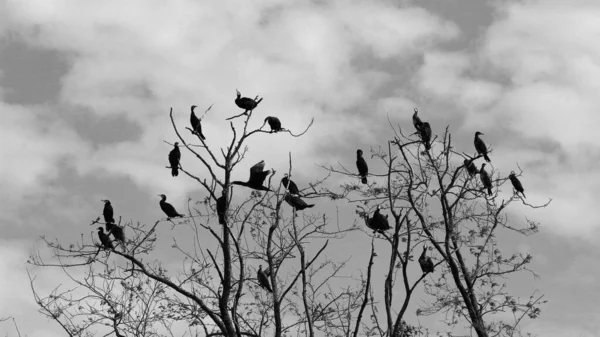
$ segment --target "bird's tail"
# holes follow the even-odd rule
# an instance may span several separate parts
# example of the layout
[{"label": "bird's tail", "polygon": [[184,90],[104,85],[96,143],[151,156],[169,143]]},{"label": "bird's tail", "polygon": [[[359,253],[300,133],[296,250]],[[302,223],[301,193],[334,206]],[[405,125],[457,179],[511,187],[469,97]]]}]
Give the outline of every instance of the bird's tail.
[{"label": "bird's tail", "polygon": [[489,187],[487,188],[488,192],[488,195],[492,196],[491,195],[493,194],[492,189],[493,188]]},{"label": "bird's tail", "polygon": [[311,208],[315,206],[315,204],[309,204],[311,205],[307,205],[306,208]]},{"label": "bird's tail", "polygon": [[219,224],[224,225],[226,224],[225,219],[226,218],[222,215],[219,215]]},{"label": "bird's tail", "polygon": [[367,184],[368,180],[367,182],[367,177],[365,176],[363,176],[361,181],[363,184]]},{"label": "bird's tail", "polygon": [[426,150],[430,150],[431,149],[431,145],[429,141],[426,141],[425,144],[425,148]]},{"label": "bird's tail", "polygon": [[199,136],[202,140],[206,140],[206,137],[201,133],[199,133]]},{"label": "bird's tail", "polygon": [[491,161],[487,154],[483,154],[484,158],[486,162],[491,162]]},{"label": "bird's tail", "polygon": [[178,176],[178,168],[176,167],[172,167],[172,176],[174,177]]}]

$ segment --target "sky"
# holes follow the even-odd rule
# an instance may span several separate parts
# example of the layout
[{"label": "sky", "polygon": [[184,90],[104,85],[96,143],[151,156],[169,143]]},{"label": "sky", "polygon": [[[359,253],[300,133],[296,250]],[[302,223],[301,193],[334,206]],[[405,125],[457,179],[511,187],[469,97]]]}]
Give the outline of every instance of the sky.
[{"label": "sky", "polygon": [[[286,171],[289,151],[294,156],[295,180],[305,183],[326,174],[318,165],[341,163],[353,168],[356,149],[382,146],[393,135],[386,119],[410,128],[413,108],[417,106],[439,135],[449,125],[456,147],[471,151],[474,131],[483,131],[485,141],[493,147],[493,166],[502,175],[520,165],[528,201],[542,203],[552,198],[550,207],[531,213],[523,207],[514,209],[517,215],[541,222],[541,231],[533,237],[513,238],[515,250],[533,254],[532,267],[541,278],[522,277],[514,284],[518,291],[540,290],[548,301],[539,319],[524,323],[524,330],[542,336],[600,336],[600,269],[593,267],[600,256],[597,196],[600,191],[600,142],[595,134],[600,125],[600,45],[600,2],[593,0],[437,0],[403,1],[370,0],[290,1],[272,0],[242,1],[140,0],[120,1],[0,0],[0,155],[4,163],[0,167],[0,317],[13,316],[29,337],[60,336],[59,327],[37,314],[27,277],[27,269],[38,275],[42,289],[52,289],[53,271],[35,269],[25,263],[30,252],[40,246],[40,235],[68,240],[90,233],[87,224],[101,214],[101,199],[109,198],[123,217],[147,222],[162,216],[156,194],[165,193],[173,204],[184,205],[189,196],[203,196],[196,185],[184,178],[173,179],[165,168],[169,144],[177,140],[167,115],[172,106],[177,124],[188,124],[190,104],[199,105],[198,111],[215,104],[202,122],[209,145],[224,147],[230,134],[225,118],[239,112],[233,103],[236,88],[248,97],[264,96],[252,125],[258,127],[267,115],[277,115],[291,131],[302,131],[314,117],[315,123],[306,136],[296,139],[282,134],[254,137],[246,160],[233,178],[245,181],[250,165],[264,158],[270,167]],[[0,333],[16,336],[13,325],[0,322]],[[328,212],[335,207],[323,200],[314,212]],[[346,177],[333,177],[333,186]]]}]

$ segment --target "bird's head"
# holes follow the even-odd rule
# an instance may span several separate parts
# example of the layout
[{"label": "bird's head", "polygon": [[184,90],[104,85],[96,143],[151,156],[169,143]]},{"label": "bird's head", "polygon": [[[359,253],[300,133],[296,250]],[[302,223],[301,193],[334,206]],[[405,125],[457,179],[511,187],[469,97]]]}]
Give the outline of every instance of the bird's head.
[{"label": "bird's head", "polygon": [[482,163],[481,169],[483,170],[486,165],[486,163]]},{"label": "bird's head", "polygon": [[512,177],[516,176],[516,173],[513,171],[511,171],[509,175],[510,176],[514,176]]},{"label": "bird's head", "polygon": [[259,265],[259,271],[262,271],[262,265]]},{"label": "bird's head", "polygon": [[475,133],[475,136],[484,135],[484,134],[478,131]]},{"label": "bird's head", "polygon": [[360,149],[357,150],[357,155],[360,156],[362,156],[363,155],[363,151]]},{"label": "bird's head", "polygon": [[110,204],[110,201],[108,200],[100,200],[102,201],[106,204]]},{"label": "bird's head", "polygon": [[162,197],[160,198],[164,200],[165,198],[166,200],[166,195],[162,194],[158,194],[158,196]]},{"label": "bird's head", "polygon": [[264,123],[268,123],[266,122],[270,121],[271,117],[269,116],[264,119]]},{"label": "bird's head", "polygon": [[194,110],[197,106],[196,105],[192,105],[191,107],[191,111],[194,112]]},{"label": "bird's head", "polygon": [[179,143],[177,142],[175,142],[174,145],[176,147],[178,147]]},{"label": "bird's head", "polygon": [[288,173],[284,173],[284,179],[287,178],[289,178],[289,174]]},{"label": "bird's head", "polygon": [[103,232],[105,230],[101,227],[99,227],[96,229],[100,232]]},{"label": "bird's head", "polygon": [[418,108],[414,108],[414,114],[416,115],[418,112]]}]

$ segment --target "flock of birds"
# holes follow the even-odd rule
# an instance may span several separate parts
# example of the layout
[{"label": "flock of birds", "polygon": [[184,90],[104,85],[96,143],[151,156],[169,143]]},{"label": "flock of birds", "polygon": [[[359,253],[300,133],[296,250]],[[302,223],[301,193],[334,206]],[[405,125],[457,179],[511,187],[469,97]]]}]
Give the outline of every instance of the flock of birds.
[{"label": "flock of birds", "polygon": [[[102,227],[98,227],[98,237],[104,249],[115,249],[113,243],[110,239],[111,233],[116,241],[125,247],[125,237],[123,228],[116,224],[114,218],[114,210],[109,200],[102,200],[104,204],[103,214],[107,233]],[[271,170],[264,170],[265,162],[262,160],[250,168],[250,175],[247,182],[234,181],[230,184],[243,186],[260,191],[273,192],[270,188],[263,184]],[[298,211],[313,207],[315,204],[308,204],[302,199],[298,186],[285,174],[281,181],[286,190],[284,200],[292,207]],[[492,184],[490,176],[485,169],[486,163],[482,163],[480,170],[474,163],[475,158],[464,159],[464,165],[468,173],[472,177],[478,174],[485,189],[487,189],[488,195],[492,195]],[[431,149],[432,131],[430,124],[422,121],[418,115],[418,109],[415,108],[412,118],[413,124],[420,139],[427,151]],[[380,213],[380,208],[378,205],[372,217],[364,216],[366,225],[375,232],[383,232],[391,228],[388,221],[388,217]],[[257,97],[253,99],[241,96],[238,90],[235,103],[244,112],[227,120],[244,115],[255,109],[262,100]],[[181,153],[179,149],[179,143],[175,142],[168,156],[172,176],[177,177],[179,172]],[[363,151],[358,148],[356,166],[362,183],[367,185],[368,165],[363,156]],[[196,116],[194,109],[198,106],[192,105],[190,116],[191,132],[202,140],[207,139],[202,132],[201,120]],[[167,196],[159,193],[161,199],[159,203],[161,210],[166,214],[168,219],[185,216],[176,211],[174,206],[166,202]],[[491,162],[486,144],[480,137],[483,133],[476,131],[474,141],[475,149],[487,162]],[[431,258],[426,256],[427,247],[424,245],[422,254],[418,260],[423,274],[434,272],[434,264]],[[260,265],[257,274],[257,279],[260,286],[269,292],[273,292],[269,281],[270,270],[264,271]],[[226,225],[225,217],[227,202],[224,195],[217,199],[216,206],[219,224]],[[269,116],[265,118],[263,126],[268,123],[270,127],[270,133],[278,132],[283,130],[280,120],[276,117]],[[513,170],[508,176],[515,190],[525,197],[523,187]]]}]

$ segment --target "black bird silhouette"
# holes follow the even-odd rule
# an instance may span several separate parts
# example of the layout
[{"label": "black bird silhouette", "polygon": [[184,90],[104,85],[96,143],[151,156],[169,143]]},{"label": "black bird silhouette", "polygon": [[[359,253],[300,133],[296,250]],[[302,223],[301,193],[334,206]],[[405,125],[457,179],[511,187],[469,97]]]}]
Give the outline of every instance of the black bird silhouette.
[{"label": "black bird silhouette", "polygon": [[380,213],[380,208],[378,205],[377,208],[371,218],[367,220],[367,226],[371,229],[378,232],[382,232],[390,229],[391,228],[388,221],[388,217]]},{"label": "black bird silhouette", "polygon": [[363,157],[363,152],[360,148],[357,151],[357,159],[356,163],[359,174],[361,178],[361,181],[363,184],[367,184],[368,169],[368,165]]},{"label": "black bird silhouette", "polygon": [[237,97],[235,100],[235,104],[240,108],[245,110],[244,114],[247,114],[249,110],[250,111],[251,111],[256,108],[256,107],[262,100],[262,98],[258,99],[258,95],[255,99],[253,99],[246,97],[241,97],[241,93],[236,89]]},{"label": "black bird silhouette", "polygon": [[525,199],[524,189],[520,181],[516,176],[515,172],[513,171],[510,172],[509,178],[512,184],[512,185],[516,191],[521,193]]},{"label": "black bird silhouette", "polygon": [[270,117],[266,117],[264,122],[267,123],[267,121],[271,129],[270,133],[281,131],[282,129],[281,123],[279,119],[276,117],[268,116]]},{"label": "black bird silhouette", "polygon": [[202,140],[206,139],[202,132],[202,128],[200,119],[196,117],[194,110],[197,106],[193,105],[191,106],[190,123],[193,131],[198,134],[198,135]]},{"label": "black bird silhouette", "polygon": [[102,227],[98,227],[98,236],[100,241],[102,245],[105,249],[114,249],[114,247],[109,237],[105,232],[104,234],[104,230]]},{"label": "black bird silhouette", "polygon": [[303,210],[307,208],[311,208],[316,205],[312,204],[308,204],[298,196],[294,196],[289,193],[285,195],[284,199],[287,203],[298,211],[299,211]]},{"label": "black bird silhouette", "polygon": [[269,280],[267,276],[262,269],[262,265],[260,265],[257,274],[257,278],[260,286],[265,289],[269,292],[271,293],[273,292],[271,287],[270,284]]},{"label": "black bird silhouette", "polygon": [[216,206],[219,222],[219,224],[224,225],[226,224],[225,218],[227,205],[227,201],[225,195],[223,194],[222,196],[218,198],[216,202]]},{"label": "black bird silhouette", "polygon": [[103,215],[106,224],[107,223],[113,223],[115,222],[114,217],[114,213],[113,208],[110,201],[108,200],[100,200],[104,202]]},{"label": "black bird silhouette", "polygon": [[175,142],[173,150],[171,150],[168,156],[168,158],[171,168],[172,172],[172,176],[174,177],[178,176],[178,172],[180,159],[181,157],[181,153],[178,146],[179,142]]},{"label": "black bird silhouette", "polygon": [[418,109],[416,108],[414,108],[414,113],[412,117],[413,124],[418,134],[420,134],[423,123],[418,115]]},{"label": "black bird silhouette", "polygon": [[489,152],[485,143],[479,136],[480,135],[484,135],[484,134],[478,131],[475,133],[474,144],[475,148],[478,154],[483,155],[484,159],[488,162],[492,162],[491,161],[487,154]]},{"label": "black bird silhouette", "polygon": [[184,217],[184,215],[178,213],[172,205],[166,202],[166,195],[162,194],[159,194],[160,198],[161,196],[161,200],[159,203],[161,210],[166,214],[168,218],[180,217]]},{"label": "black bird silhouette", "polygon": [[234,181],[230,184],[245,186],[257,190],[272,191],[267,187],[263,186],[264,181],[269,174],[271,170],[264,171],[265,162],[262,160],[250,168],[250,176],[247,182],[238,181]]},{"label": "black bird silhouette", "polygon": [[431,144],[432,130],[430,124],[427,122],[423,122],[420,130],[419,134],[424,145],[426,150],[430,150],[431,148]]},{"label": "black bird silhouette", "polygon": [[486,165],[486,163],[482,163],[482,164],[481,168],[479,172],[480,174],[480,178],[482,183],[487,190],[488,191],[488,195],[492,195],[492,183],[490,177],[484,168]]},{"label": "black bird silhouette", "polygon": [[426,257],[426,250],[427,248],[424,244],[423,249],[423,251],[421,255],[418,260],[419,263],[423,273],[425,274],[434,272],[434,264],[431,258],[430,257]]},{"label": "black bird silhouette", "polygon": [[300,193],[298,188],[296,184],[290,179],[289,179],[287,172],[281,180],[281,182],[283,185],[289,192],[291,194],[299,195]]},{"label": "black bird silhouette", "polygon": [[473,176],[478,173],[478,170],[472,159],[464,159],[464,165],[466,169],[470,176]]},{"label": "black bird silhouette", "polygon": [[108,235],[112,234],[114,239],[121,242],[125,245],[125,237],[123,228],[113,223],[106,223],[106,228]]}]

